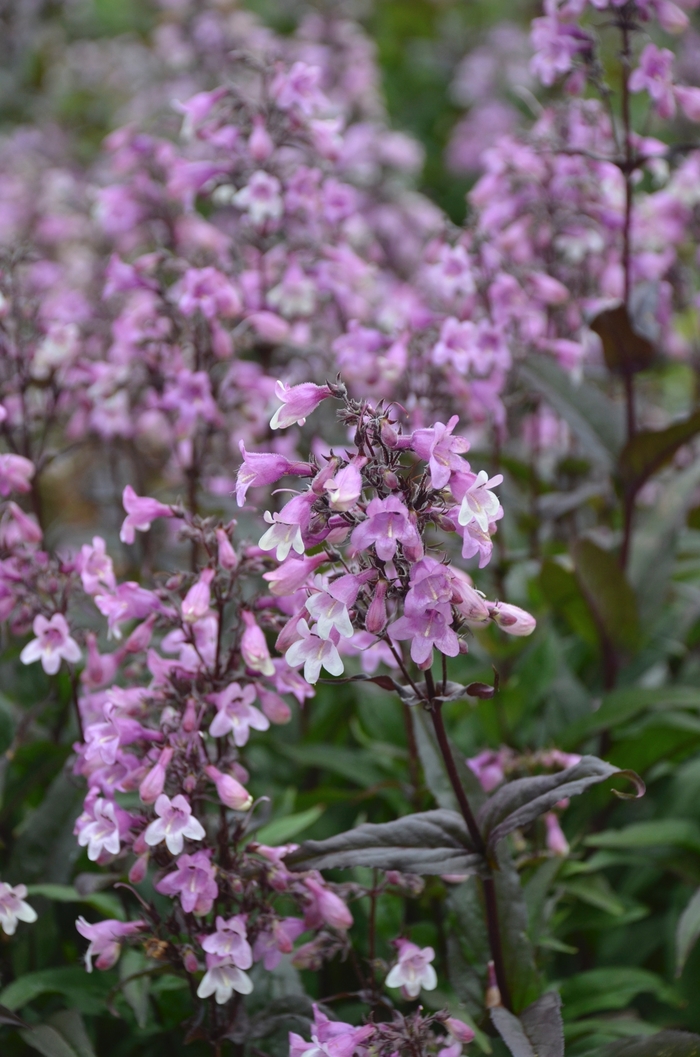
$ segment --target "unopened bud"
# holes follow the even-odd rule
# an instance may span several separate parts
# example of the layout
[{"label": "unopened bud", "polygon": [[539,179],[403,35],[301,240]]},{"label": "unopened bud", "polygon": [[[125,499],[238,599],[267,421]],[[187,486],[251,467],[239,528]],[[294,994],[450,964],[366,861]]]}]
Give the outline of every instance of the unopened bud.
[{"label": "unopened bud", "polygon": [[186,971],[190,974],[196,973],[199,969],[199,965],[198,960],[195,954],[191,949],[187,949],[183,954],[183,964]]},{"label": "unopened bud", "polygon": [[371,602],[368,608],[365,620],[365,629],[372,634],[380,634],[384,629],[387,622],[386,597],[388,586],[387,581],[381,580],[377,585]]},{"label": "unopened bud", "polygon": [[467,1044],[474,1040],[475,1034],[474,1030],[464,1022],[454,1017],[448,1017],[445,1022],[445,1026],[453,1038],[457,1041],[463,1044]]},{"label": "unopened bud", "polygon": [[503,1004],[500,991],[497,982],[494,963],[489,961],[488,969],[487,987],[485,997],[485,1005],[487,1009],[499,1007]]},{"label": "unopened bud", "polygon": [[215,784],[219,798],[225,805],[234,810],[244,811],[249,809],[253,801],[251,794],[232,776],[224,774],[211,764],[205,768],[206,773]]},{"label": "unopened bud", "polygon": [[146,852],[138,857],[133,864],[128,875],[129,882],[133,884],[140,884],[146,877],[149,859],[149,854]]},{"label": "unopened bud", "polygon": [[238,558],[234,549],[224,529],[220,528],[216,530],[216,534],[218,549],[218,558],[220,566],[228,571],[232,571],[236,569],[238,565]]},{"label": "unopened bud", "polygon": [[190,697],[187,701],[181,724],[183,731],[190,733],[197,729],[197,719],[196,702],[194,698]]},{"label": "unopened bud", "polygon": [[160,756],[156,764],[151,768],[142,781],[139,787],[139,795],[144,803],[153,803],[163,791],[165,782],[167,768],[172,759],[174,750],[171,748],[164,748],[161,752]]}]

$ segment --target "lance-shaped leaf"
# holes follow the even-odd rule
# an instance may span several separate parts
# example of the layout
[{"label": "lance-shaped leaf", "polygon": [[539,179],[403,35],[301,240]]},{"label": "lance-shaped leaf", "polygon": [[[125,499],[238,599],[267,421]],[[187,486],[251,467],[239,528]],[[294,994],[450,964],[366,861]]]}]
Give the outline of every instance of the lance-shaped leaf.
[{"label": "lance-shaped leaf", "polygon": [[588,455],[607,470],[611,470],[623,445],[623,427],[619,409],[598,389],[584,382],[575,384],[570,377],[552,358],[532,354],[518,370],[522,379],[544,397],[569,425]]},{"label": "lance-shaped leaf", "polygon": [[689,954],[700,936],[700,888],[693,896],[680,917],[676,932],[676,976],[680,976]]},{"label": "lance-shaped leaf", "polygon": [[285,858],[286,865],[296,871],[333,868],[340,869],[361,866],[419,874],[472,873],[483,867],[483,858],[475,852],[462,817],[455,812],[441,809],[407,816],[392,822],[377,824],[365,823],[348,831],[320,841],[309,840]]},{"label": "lance-shaped leaf", "polygon": [[634,496],[648,479],[670,461],[678,450],[700,432],[700,411],[696,411],[687,418],[658,431],[645,430],[638,433],[626,444],[620,456],[618,467],[618,473],[623,490],[627,496]]},{"label": "lance-shaped leaf", "polygon": [[[579,763],[555,774],[518,779],[501,786],[482,807],[478,816],[478,823],[491,852],[502,839],[516,829],[526,826],[538,817],[553,808],[559,800],[581,794],[592,785],[597,784],[617,774],[629,779],[635,784],[637,797],[643,795],[644,785],[640,778],[632,772],[621,770],[613,765],[594,756],[585,756]],[[615,789],[617,796],[629,796]]]},{"label": "lance-shaped leaf", "polygon": [[669,1030],[664,1030],[646,1038],[627,1039],[612,1043],[600,1050],[598,1057],[700,1057],[700,1036],[685,1032]]},{"label": "lance-shaped leaf", "polygon": [[577,541],[573,548],[573,555],[577,579],[601,634],[613,646],[622,650],[633,650],[638,643],[639,625],[635,595],[613,553],[600,547],[591,540],[585,538]]},{"label": "lance-shaped leaf", "polygon": [[492,1021],[513,1057],[564,1057],[564,1039],[562,1019],[560,1011],[561,1003],[559,995],[554,992],[548,992],[529,1006],[517,1017],[501,1006],[490,1010]]}]

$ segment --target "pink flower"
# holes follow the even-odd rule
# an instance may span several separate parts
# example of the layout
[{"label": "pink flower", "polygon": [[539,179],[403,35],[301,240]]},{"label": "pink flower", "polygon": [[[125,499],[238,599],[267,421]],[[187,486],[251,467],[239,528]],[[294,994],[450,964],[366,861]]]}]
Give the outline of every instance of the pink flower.
[{"label": "pink flower", "polygon": [[453,416],[446,425],[438,421],[431,428],[418,430],[413,433],[411,439],[411,446],[418,456],[429,463],[432,488],[441,489],[447,485],[453,472],[462,472],[468,470],[468,465],[459,456],[469,450],[469,443],[465,438],[452,436],[453,431],[459,420],[457,416]]},{"label": "pink flower", "polygon": [[248,975],[236,966],[229,959],[213,954],[206,954],[207,971],[199,985],[197,992],[198,998],[206,998],[214,994],[217,1004],[224,1004],[229,1000],[234,992],[245,994],[252,993],[253,985]]},{"label": "pink flower", "polygon": [[331,396],[331,392],[328,386],[318,386],[312,383],[304,383],[291,387],[278,380],[275,386],[275,394],[282,404],[273,415],[270,424],[271,429],[284,429],[295,424],[303,425],[308,417],[323,400]]},{"label": "pink flower", "polygon": [[272,723],[277,724],[287,724],[291,719],[291,710],[288,704],[277,694],[273,691],[261,688],[258,691],[259,698],[261,703],[263,712]]},{"label": "pink flower", "polygon": [[236,915],[227,920],[220,916],[216,916],[216,932],[203,939],[201,944],[204,951],[225,958],[240,969],[247,969],[251,967],[253,961],[251,948],[247,940],[245,918],[241,915]]},{"label": "pink flower", "polygon": [[528,636],[536,629],[536,620],[531,614],[517,606],[500,602],[489,605],[490,615],[496,624],[507,633],[516,636]]},{"label": "pink flower", "polygon": [[632,73],[629,79],[629,88],[631,92],[647,91],[661,117],[670,118],[675,112],[675,103],[672,77],[673,53],[668,49],[661,49],[651,43],[645,46],[639,58],[639,66]]},{"label": "pink flower", "polygon": [[191,316],[198,310],[209,321],[222,317],[227,318],[233,317],[241,312],[242,304],[239,293],[224,274],[211,266],[200,269],[190,268],[185,272],[178,301],[178,307],[185,316]]},{"label": "pink flower", "polygon": [[263,578],[269,583],[271,593],[278,596],[283,596],[292,594],[300,588],[304,586],[316,569],[328,559],[326,553],[321,553],[312,557],[289,557],[276,569],[263,574]]},{"label": "pink flower", "polygon": [[468,1025],[460,1019],[453,1017],[448,1017],[445,1022],[445,1026],[453,1039],[458,1042],[465,1045],[473,1041],[475,1034],[474,1030]]},{"label": "pink flower", "polygon": [[23,493],[29,492],[31,487],[30,482],[35,472],[35,468],[32,462],[22,456],[13,454],[0,454],[0,495],[6,497],[13,491]]},{"label": "pink flower", "polygon": [[81,549],[81,553],[79,561],[80,573],[84,590],[89,594],[94,595],[103,590],[112,591],[116,590],[116,583],[112,560],[106,553],[106,545],[104,539],[96,535],[92,540],[92,545],[84,544]]},{"label": "pink flower", "polygon": [[6,935],[14,935],[18,921],[32,923],[37,920],[37,912],[23,899],[27,894],[27,887],[23,884],[19,884],[14,887],[4,882],[0,882],[0,924]]},{"label": "pink flower", "polygon": [[145,803],[153,803],[163,791],[164,787],[167,769],[172,759],[174,752],[173,748],[164,748],[161,752],[157,762],[149,771],[140,784],[139,793],[141,800]]},{"label": "pink flower", "polygon": [[28,665],[40,659],[45,673],[53,675],[58,672],[62,659],[75,664],[82,658],[79,646],[70,635],[70,629],[64,616],[56,612],[50,619],[38,614],[33,623],[33,631],[37,637],[25,646],[20,655],[21,662]]},{"label": "pink flower", "polygon": [[214,765],[209,765],[204,768],[206,773],[215,784],[219,798],[223,804],[234,810],[245,811],[251,807],[253,800],[251,795],[237,779],[230,775],[222,773]]},{"label": "pink flower", "polygon": [[294,108],[308,116],[314,113],[318,108],[323,99],[319,89],[322,72],[320,67],[297,61],[287,70],[280,70],[273,80],[271,87],[271,94],[280,109],[287,110]]},{"label": "pink flower", "polygon": [[224,97],[228,91],[227,87],[222,86],[212,91],[197,93],[183,103],[176,100],[172,103],[173,108],[184,115],[182,130],[183,139],[191,139],[198,126],[204,122],[218,101]]},{"label": "pink flower", "polygon": [[259,169],[252,174],[247,185],[233,195],[233,202],[240,208],[246,210],[253,224],[257,226],[263,226],[267,220],[277,220],[283,215],[283,201],[281,195],[281,184],[277,178]]},{"label": "pink flower", "polygon": [[209,913],[218,894],[218,889],[215,879],[215,867],[211,864],[208,851],[198,851],[191,855],[185,854],[179,856],[176,863],[177,869],[156,883],[156,890],[163,894],[173,897],[178,894],[184,912],[202,916]]},{"label": "pink flower", "polygon": [[304,679],[311,684],[315,684],[318,680],[322,667],[332,675],[338,676],[342,674],[344,670],[343,662],[338,652],[336,643],[330,638],[324,639],[312,633],[304,619],[300,619],[297,625],[297,630],[301,637],[298,641],[292,644],[286,652],[285,659],[291,668],[304,664]]},{"label": "pink flower", "polygon": [[76,927],[79,933],[90,941],[85,957],[85,963],[88,973],[93,971],[92,958],[96,957],[96,967],[101,970],[107,970],[117,963],[121,948],[121,940],[125,937],[135,934],[141,929],[146,927],[146,923],[140,920],[128,922],[123,922],[116,920],[107,920],[93,924],[89,923],[81,916],[76,922]]},{"label": "pink flower", "polygon": [[263,960],[264,968],[269,971],[275,969],[281,960],[283,954],[290,954],[293,949],[293,943],[306,929],[303,919],[288,917],[280,920],[275,918],[269,928],[259,933],[254,944],[253,953],[255,961]]},{"label": "pink flower", "polygon": [[99,611],[108,619],[108,634],[117,639],[121,638],[120,624],[132,619],[143,619],[153,612],[162,610],[162,606],[158,598],[154,593],[143,588],[137,582],[128,581],[118,585],[115,593],[95,595],[94,600]]},{"label": "pink flower", "polygon": [[242,689],[239,683],[234,682],[219,693],[210,695],[208,699],[216,706],[217,714],[210,726],[209,733],[212,737],[223,737],[232,733],[235,745],[242,747],[248,742],[250,728],[261,731],[269,729],[269,721],[252,703],[256,697],[255,687],[250,683]]},{"label": "pink flower", "polygon": [[325,482],[324,487],[328,494],[330,508],[335,511],[344,512],[352,509],[356,504],[361,494],[363,485],[361,473],[361,467],[367,460],[363,458],[354,460],[341,470],[330,480]]},{"label": "pink flower", "polygon": [[264,551],[274,551],[278,561],[283,562],[292,550],[301,555],[305,552],[304,532],[308,530],[311,508],[316,498],[311,491],[295,497],[286,504],[280,513],[265,511],[264,520],[271,526],[260,539],[258,545]]},{"label": "pink flower", "polygon": [[210,585],[214,577],[214,569],[208,568],[202,571],[199,578],[188,591],[182,603],[181,611],[183,620],[189,624],[193,624],[205,617],[209,612],[211,594]]},{"label": "pink flower", "polygon": [[390,971],[385,982],[386,986],[392,988],[401,987],[405,997],[413,999],[417,997],[421,989],[432,990],[437,987],[437,976],[431,963],[436,955],[432,947],[428,947],[421,949],[409,941],[401,939],[396,942],[399,952],[398,961]]},{"label": "pink flower", "polygon": [[547,812],[544,817],[547,835],[546,839],[548,849],[558,856],[566,856],[569,852],[569,844],[561,828],[557,815],[553,812]]},{"label": "pink flower", "polygon": [[535,52],[530,65],[531,70],[545,86],[552,86],[557,78],[571,70],[574,58],[579,51],[590,45],[590,41],[576,25],[561,23],[554,15],[536,18],[532,21],[531,40]]},{"label": "pink flower", "polygon": [[373,498],[367,506],[367,519],[353,529],[351,540],[352,551],[356,553],[374,545],[378,557],[383,561],[390,561],[395,556],[397,544],[401,543],[412,559],[417,561],[422,555],[422,544],[420,535],[405,506],[397,496],[390,496],[384,499]]},{"label": "pink flower", "polygon": [[216,533],[219,566],[228,571],[232,571],[236,569],[238,565],[238,557],[234,549],[226,532],[223,528],[217,528]]},{"label": "pink flower", "polygon": [[[357,1053],[367,1052],[363,1045],[376,1031],[374,1024],[357,1028],[339,1021],[330,1021],[314,1004],[314,1021],[311,1042],[307,1042],[300,1036],[290,1031],[289,1036],[289,1057],[353,1057]],[[305,947],[310,948],[310,943]]]},{"label": "pink flower", "polygon": [[505,779],[504,767],[505,755],[503,751],[485,750],[473,758],[468,758],[466,762],[471,771],[475,774],[485,792],[490,792]]},{"label": "pink flower", "polygon": [[425,557],[411,568],[410,583],[410,589],[405,600],[405,611],[408,615],[421,613],[430,608],[448,603],[452,600],[455,590],[453,583],[454,577],[451,570],[444,564],[431,557]]},{"label": "pink flower", "polygon": [[322,881],[311,878],[305,878],[304,884],[310,896],[310,901],[306,908],[304,920],[306,927],[314,929],[318,928],[324,923],[343,932],[353,925],[353,918],[347,906],[340,897],[326,888]]},{"label": "pink flower", "polygon": [[182,852],[184,839],[201,840],[206,836],[205,831],[201,824],[192,814],[191,806],[183,795],[178,794],[172,800],[165,794],[160,794],[155,803],[155,811],[159,817],[146,828],[144,836],[145,842],[150,846],[156,846],[164,841],[171,854],[178,855]]},{"label": "pink flower", "polygon": [[674,92],[677,100],[686,118],[694,122],[700,122],[700,88],[675,85]]},{"label": "pink flower", "polygon": [[394,640],[411,639],[411,657],[420,668],[432,666],[434,647],[447,656],[453,657],[459,654],[459,641],[457,635],[450,626],[453,618],[450,605],[439,604],[420,612],[406,614],[389,625],[388,634]]},{"label": "pink flower", "polygon": [[256,622],[253,614],[246,610],[241,610],[241,617],[245,625],[245,629],[241,638],[240,646],[242,655],[247,667],[266,676],[273,676],[275,671],[264,634]]},{"label": "pink flower", "polygon": [[[499,474],[489,480],[487,472],[482,470],[477,475],[469,474],[454,483],[461,493],[463,485],[467,486],[462,493],[458,519],[459,525],[465,527],[474,522],[483,533],[488,532],[490,523],[497,519],[502,510],[497,497],[490,489],[502,484],[503,476]],[[460,498],[459,492],[452,488],[456,498]]]},{"label": "pink flower", "polygon": [[239,448],[244,460],[238,472],[237,479],[236,492],[238,507],[243,506],[248,488],[262,486],[274,483],[287,474],[304,476],[310,473],[309,463],[291,462],[283,456],[275,453],[259,453],[246,451],[243,441],[239,441]]},{"label": "pink flower", "polygon": [[173,512],[171,508],[151,498],[137,496],[131,486],[127,484],[123,493],[123,504],[127,514],[120,531],[120,538],[123,543],[132,544],[135,538],[135,531],[147,532],[150,528],[152,521],[159,517],[169,518],[173,516]]},{"label": "pink flower", "polygon": [[322,591],[311,594],[306,600],[306,610],[316,621],[313,631],[323,639],[329,639],[334,628],[341,637],[352,638],[354,631],[346,605],[328,592]]},{"label": "pink flower", "polygon": [[82,847],[87,846],[89,861],[97,861],[103,851],[111,855],[117,855],[120,850],[120,828],[114,803],[97,797],[89,808],[86,800],[86,810],[77,820],[74,831],[78,837],[78,844]]}]

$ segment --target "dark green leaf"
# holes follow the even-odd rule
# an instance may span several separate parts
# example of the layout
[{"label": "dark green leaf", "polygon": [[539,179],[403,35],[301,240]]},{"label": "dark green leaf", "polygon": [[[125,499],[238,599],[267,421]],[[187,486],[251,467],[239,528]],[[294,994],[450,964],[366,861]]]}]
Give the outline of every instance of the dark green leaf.
[{"label": "dark green leaf", "polygon": [[692,820],[667,818],[665,819],[635,823],[618,830],[610,830],[588,836],[584,842],[589,846],[619,850],[646,849],[657,846],[678,846],[700,853],[700,827]]},{"label": "dark green leaf", "polygon": [[644,1039],[633,1039],[623,1040],[610,1044],[600,1051],[599,1057],[700,1057],[700,1035],[677,1031],[661,1031]]},{"label": "dark green leaf", "polygon": [[421,874],[470,873],[483,866],[483,860],[473,849],[464,821],[455,811],[437,810],[408,816],[391,822],[378,824],[365,823],[351,830],[320,841],[307,841],[285,859],[286,864],[296,870],[336,868],[340,869],[361,866]]},{"label": "dark green leaf", "polygon": [[19,1032],[20,1036],[26,1044],[46,1057],[78,1057],[77,1052],[55,1028],[46,1024],[42,1024]]},{"label": "dark green leaf", "polygon": [[680,975],[690,952],[700,936],[700,888],[693,896],[680,917],[676,932],[676,976]]},{"label": "dark green leaf", "polygon": [[637,646],[639,637],[639,624],[636,599],[634,593],[618,563],[617,557],[611,552],[600,547],[591,540],[584,538],[574,543],[573,554],[577,579],[601,633],[615,647],[629,652]]},{"label": "dark green leaf", "polygon": [[674,686],[654,688],[631,687],[613,691],[605,696],[599,709],[568,727],[561,736],[560,743],[563,748],[575,748],[581,741],[604,730],[612,729],[628,721],[640,713],[650,709],[685,708],[700,710],[700,690],[693,687]]},{"label": "dark green leaf", "polygon": [[86,1031],[81,1015],[75,1010],[62,1010],[50,1017],[48,1023],[57,1030],[73,1048],[78,1057],[95,1057],[95,1052]]},{"label": "dark green leaf", "polygon": [[601,339],[605,361],[609,370],[619,375],[629,376],[646,369],[653,363],[656,353],[654,345],[639,329],[632,320],[625,305],[621,304],[602,311],[590,321],[589,326]]},{"label": "dark green leaf", "polygon": [[518,1013],[539,997],[541,992],[541,982],[536,963],[534,949],[528,933],[528,912],[520,877],[507,844],[502,844],[496,850],[495,856],[498,868],[493,875],[495,885],[502,944],[507,978],[514,1010]]},{"label": "dark green leaf", "polygon": [[255,833],[255,840],[265,845],[275,845],[287,843],[312,825],[320,818],[324,811],[324,807],[319,804],[304,811],[274,820],[263,827]]},{"label": "dark green leaf", "polygon": [[634,496],[648,479],[670,461],[678,450],[700,431],[700,410],[685,419],[659,431],[640,431],[625,446],[620,456],[618,471],[623,490],[627,496]]},{"label": "dark green leaf", "polygon": [[108,974],[104,973],[90,975],[80,966],[47,969],[25,974],[14,981],[0,992],[0,1002],[11,1010],[20,1009],[41,995],[49,993],[59,993],[67,999],[73,1008],[85,1013],[99,1013],[104,1011],[106,1000],[112,981]]},{"label": "dark green leaf", "polygon": [[553,359],[543,356],[529,355],[526,362],[518,370],[524,381],[541,394],[569,425],[589,456],[611,472],[623,444],[623,427],[619,410],[602,391],[584,382],[577,384],[570,377]]},{"label": "dark green leaf", "polygon": [[25,1027],[27,1026],[22,1019],[5,1006],[0,1006],[0,1025],[9,1025],[17,1027]]},{"label": "dark green leaf", "polygon": [[579,973],[562,981],[560,987],[566,1020],[573,1020],[591,1013],[606,1010],[625,1009],[639,994],[651,993],[661,1000],[677,1003],[676,995],[659,976],[646,970],[634,967],[609,967]]},{"label": "dark green leaf", "polygon": [[631,780],[637,788],[637,795],[641,795],[644,787],[639,777],[630,772],[626,772],[594,756],[585,756],[578,764],[554,774],[517,779],[501,786],[485,803],[478,815],[478,822],[490,851],[506,836],[515,830],[527,825],[546,812],[552,809],[559,800],[583,793],[586,789],[617,774]]},{"label": "dark green leaf", "polygon": [[561,1001],[559,995],[554,992],[547,992],[529,1006],[517,1017],[502,1007],[497,1007],[490,1010],[491,1020],[509,1049],[513,1057],[564,1057],[564,1040],[562,1019],[560,1011]]}]

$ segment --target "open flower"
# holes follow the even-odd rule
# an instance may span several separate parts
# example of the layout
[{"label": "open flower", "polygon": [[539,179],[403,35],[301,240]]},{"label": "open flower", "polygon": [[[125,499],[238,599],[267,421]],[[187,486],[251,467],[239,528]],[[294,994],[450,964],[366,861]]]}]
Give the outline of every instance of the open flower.
[{"label": "open flower", "polygon": [[141,920],[126,922],[115,920],[107,920],[93,924],[89,923],[81,916],[76,922],[76,928],[83,937],[88,939],[90,943],[85,955],[85,964],[88,972],[92,972],[93,968],[92,959],[96,958],[96,967],[101,970],[107,970],[117,963],[121,948],[121,942],[124,937],[131,935],[146,927],[146,923]]},{"label": "open flower", "polygon": [[207,954],[206,960],[207,970],[198,987],[197,994],[198,998],[206,998],[214,994],[217,1004],[224,1004],[230,999],[233,993],[248,994],[252,992],[254,986],[248,975],[234,964],[231,959],[214,954]]},{"label": "open flower", "polygon": [[256,697],[256,689],[251,683],[242,688],[239,683],[233,682],[220,693],[211,695],[209,699],[216,707],[217,713],[209,728],[209,732],[212,737],[225,737],[230,732],[236,745],[242,747],[248,742],[250,728],[262,731],[269,729],[269,721],[263,713],[252,704]]},{"label": "open flower", "polygon": [[317,682],[322,667],[332,675],[338,676],[342,674],[344,670],[343,662],[338,652],[336,643],[330,638],[324,639],[312,633],[305,619],[299,619],[297,626],[297,630],[301,637],[298,641],[292,644],[286,652],[285,658],[290,667],[296,667],[304,663],[304,677],[307,682],[313,684]]},{"label": "open flower", "polygon": [[81,651],[75,640],[71,637],[69,627],[63,614],[55,613],[50,620],[40,614],[33,621],[33,631],[37,637],[25,646],[20,655],[21,662],[28,665],[40,659],[45,673],[52,675],[58,673],[62,659],[76,664],[81,658]]},{"label": "open flower", "polygon": [[15,933],[18,921],[32,923],[37,920],[37,912],[23,899],[27,894],[27,887],[23,884],[19,884],[14,887],[4,882],[0,882],[0,924],[5,934],[11,935]]},{"label": "open flower", "polygon": [[135,531],[145,532],[149,530],[153,521],[157,518],[169,518],[173,516],[173,512],[171,508],[150,497],[138,497],[132,487],[128,485],[124,488],[123,497],[123,505],[127,514],[120,531],[120,538],[123,543],[132,544],[135,538]]},{"label": "open flower", "polygon": [[275,387],[275,395],[282,403],[273,416],[270,423],[271,429],[283,429],[295,424],[303,425],[308,417],[323,400],[331,396],[329,386],[318,386],[312,383],[304,383],[291,387],[278,380]]},{"label": "open flower", "polygon": [[390,971],[386,979],[386,986],[392,988],[401,987],[405,997],[410,998],[416,998],[422,988],[426,990],[434,990],[437,985],[437,977],[432,964],[435,954],[432,947],[421,948],[407,940],[401,939],[395,942],[399,952],[398,961]]},{"label": "open flower", "polygon": [[200,840],[205,837],[205,831],[202,825],[192,814],[191,806],[183,795],[179,794],[171,799],[165,794],[160,794],[155,803],[155,811],[159,817],[148,825],[144,835],[145,843],[153,847],[164,841],[171,854],[178,855],[182,852],[185,838]]}]

